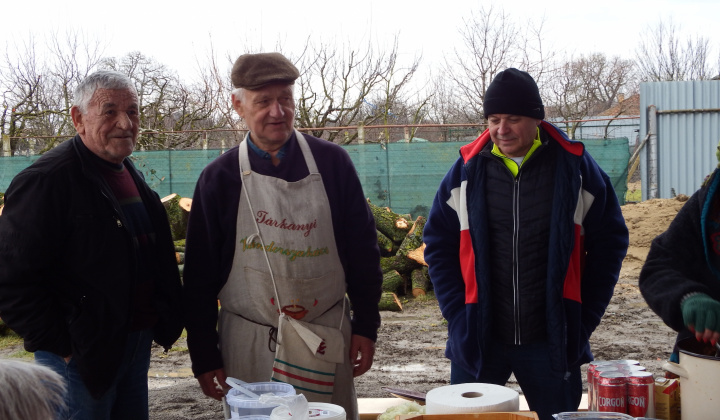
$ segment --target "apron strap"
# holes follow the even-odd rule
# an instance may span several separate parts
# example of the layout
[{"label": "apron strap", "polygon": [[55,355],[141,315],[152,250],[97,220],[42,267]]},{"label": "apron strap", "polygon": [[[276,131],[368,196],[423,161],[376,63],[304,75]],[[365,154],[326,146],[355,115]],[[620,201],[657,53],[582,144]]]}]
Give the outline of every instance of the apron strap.
[{"label": "apron strap", "polygon": [[[277,296],[276,303],[279,312],[282,312],[282,306],[280,302],[280,297],[278,292],[274,275],[265,244],[260,234],[260,230],[252,205],[247,188],[240,187],[243,191],[255,225],[256,232],[248,237],[247,242],[252,243],[257,237],[260,241],[263,252],[273,285],[275,296]],[[248,155],[248,141],[250,141],[250,132],[248,132],[244,140],[239,146],[239,163],[241,170],[242,183],[252,175],[252,171],[250,169]],[[248,166],[245,168],[244,162]]]}]

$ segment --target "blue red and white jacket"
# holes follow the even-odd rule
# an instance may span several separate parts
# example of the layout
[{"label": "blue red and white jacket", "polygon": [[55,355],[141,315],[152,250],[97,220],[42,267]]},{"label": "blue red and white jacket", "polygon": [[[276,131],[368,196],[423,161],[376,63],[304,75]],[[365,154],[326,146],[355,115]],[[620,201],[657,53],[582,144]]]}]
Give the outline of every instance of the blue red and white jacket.
[{"label": "blue red and white jacket", "polygon": [[[546,294],[547,338],[552,353],[551,368],[561,374],[592,360],[588,338],[598,325],[611,298],[628,245],[628,231],[615,193],[609,178],[586,151],[582,143],[569,140],[563,132],[544,120],[539,127],[547,139],[558,144],[555,174],[555,187],[551,212]],[[490,338],[492,317],[489,300],[491,283],[487,216],[487,199],[484,176],[487,165],[497,163],[487,154],[480,153],[493,147],[487,129],[476,140],[460,149],[460,157],[443,179],[433,203],[423,234],[426,247],[424,257],[429,266],[431,280],[443,315],[448,322],[447,357],[470,373],[477,375],[483,367],[483,346]],[[534,164],[544,164],[539,155]]]}]

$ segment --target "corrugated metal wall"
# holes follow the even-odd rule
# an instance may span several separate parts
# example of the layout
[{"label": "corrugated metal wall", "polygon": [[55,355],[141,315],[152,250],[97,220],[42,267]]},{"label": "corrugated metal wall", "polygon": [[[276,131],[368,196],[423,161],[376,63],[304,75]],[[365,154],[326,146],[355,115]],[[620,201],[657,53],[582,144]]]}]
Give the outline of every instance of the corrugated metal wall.
[{"label": "corrugated metal wall", "polygon": [[[640,155],[641,165],[643,200],[650,198],[670,198],[679,194],[690,195],[698,189],[706,176],[717,166],[716,149],[720,140],[720,81],[689,81],[685,82],[652,82],[642,83],[640,87],[640,139],[649,138]],[[657,133],[653,133],[651,123],[656,120]],[[656,109],[656,115],[650,115],[647,109]]]}]

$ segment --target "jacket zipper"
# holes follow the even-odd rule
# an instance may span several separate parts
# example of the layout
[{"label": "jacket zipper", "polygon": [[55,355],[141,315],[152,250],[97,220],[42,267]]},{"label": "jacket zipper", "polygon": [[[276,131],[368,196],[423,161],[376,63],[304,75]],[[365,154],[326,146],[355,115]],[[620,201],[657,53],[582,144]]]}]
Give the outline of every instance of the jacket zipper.
[{"label": "jacket zipper", "polygon": [[519,172],[513,183],[513,210],[512,208],[513,220],[512,247],[513,258],[512,265],[513,304],[514,328],[514,341],[516,345],[521,345],[520,314],[520,307],[519,272],[519,258],[518,251],[519,225],[520,193],[519,195],[521,173]]}]

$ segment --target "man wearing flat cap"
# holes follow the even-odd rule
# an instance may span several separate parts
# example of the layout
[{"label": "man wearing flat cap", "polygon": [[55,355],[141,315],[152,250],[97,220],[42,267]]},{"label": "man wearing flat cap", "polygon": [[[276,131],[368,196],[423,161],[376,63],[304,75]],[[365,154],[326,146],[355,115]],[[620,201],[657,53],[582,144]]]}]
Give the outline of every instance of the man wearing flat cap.
[{"label": "man wearing flat cap", "polygon": [[299,132],[293,128],[295,113],[293,86],[300,72],[280,53],[242,54],[232,68],[232,105],[250,130],[242,142],[205,167],[197,183],[188,227],[184,281],[187,333],[193,371],[206,395],[220,400],[227,389],[226,377],[249,382],[287,382],[310,401],[331,403],[343,406],[349,419],[358,417],[353,379],[371,368],[380,320],[378,306],[382,282],[375,224],[355,169],[346,151],[336,144]]},{"label": "man wearing flat cap", "polygon": [[628,244],[628,232],[615,193],[608,177],[585,150],[582,143],[569,140],[565,133],[544,120],[544,106],[534,79],[527,72],[509,68],[497,74],[487,89],[483,103],[488,128],[476,140],[460,149],[460,157],[442,181],[433,203],[423,234],[426,245],[425,256],[441,311],[448,322],[448,339],[445,354],[451,361],[451,384],[477,382],[505,385],[513,372],[531,409],[544,420],[559,412],[577,411],[582,395],[581,365],[593,360],[588,338],[598,325],[611,298]]}]

